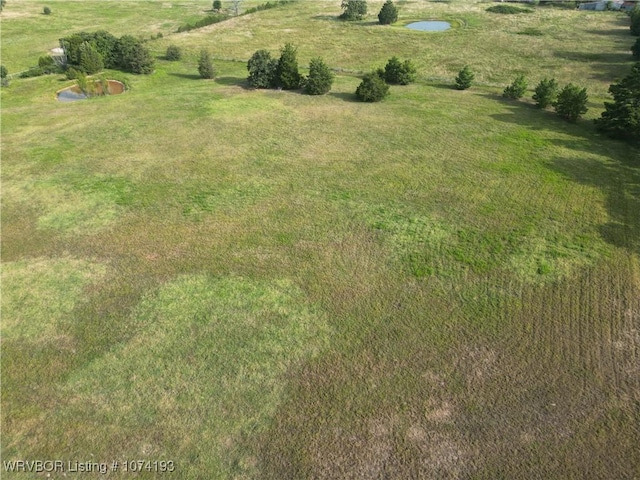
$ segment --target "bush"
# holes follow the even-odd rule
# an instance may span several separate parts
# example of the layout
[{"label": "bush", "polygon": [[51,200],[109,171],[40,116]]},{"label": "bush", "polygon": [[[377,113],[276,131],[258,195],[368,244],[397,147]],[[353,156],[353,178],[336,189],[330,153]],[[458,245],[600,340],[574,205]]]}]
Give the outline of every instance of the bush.
[{"label": "bush", "polygon": [[214,0],[212,5],[212,9],[217,12],[221,10],[222,6],[222,4],[221,0]]},{"label": "bush", "polygon": [[465,65],[458,75],[455,80],[456,85],[456,89],[461,90],[469,89],[475,77],[468,65]]},{"label": "bush", "polygon": [[510,14],[531,13],[533,10],[518,7],[510,5],[498,5],[490,7],[485,10],[492,13],[505,14]]},{"label": "bush", "polygon": [[55,61],[51,56],[46,55],[40,57],[38,61],[38,68],[40,68],[44,74],[49,74],[56,73],[60,72],[60,68]]},{"label": "bush", "polygon": [[392,0],[387,0],[381,9],[378,15],[378,19],[380,24],[384,25],[388,25],[396,22],[398,17],[398,11],[397,7],[393,4]]},{"label": "bush", "polygon": [[71,67],[66,70],[65,74],[67,79],[72,80],[76,79],[82,72],[72,67]]},{"label": "bush", "polygon": [[309,70],[309,74],[304,83],[306,93],[312,95],[320,95],[328,93],[330,91],[334,78],[334,74],[320,57],[311,60]]},{"label": "bush", "polygon": [[149,74],[153,72],[154,60],[149,51],[141,41],[129,35],[125,35],[118,40],[119,52],[119,65],[123,70],[138,74]]},{"label": "bush", "polygon": [[367,11],[367,5],[366,0],[342,0],[341,8],[343,9],[343,13],[341,14],[339,18],[346,20],[352,21],[357,20],[361,20],[366,15]]},{"label": "bush", "polygon": [[51,9],[47,6],[45,6],[43,10],[43,14],[46,15],[50,15],[52,13]]},{"label": "bush", "polygon": [[282,49],[280,58],[278,61],[275,73],[275,80],[276,86],[280,87],[286,90],[292,90],[300,87],[301,77],[298,70],[297,55],[295,47],[290,43],[286,43]]},{"label": "bush", "polygon": [[206,50],[201,50],[199,59],[198,64],[198,71],[200,75],[204,79],[213,79],[215,76],[215,70],[212,62],[210,53]]},{"label": "bush", "polygon": [[178,28],[177,32],[182,32],[189,31],[195,29],[200,28],[227,20],[229,17],[223,14],[217,14],[213,15],[209,15],[198,21],[192,24],[186,24]]},{"label": "bush", "polygon": [[169,45],[167,48],[165,58],[170,61],[177,61],[181,59],[182,57],[182,53],[181,49],[177,46],[173,45]]},{"label": "bush", "polygon": [[550,79],[544,78],[535,88],[535,92],[532,98],[538,107],[544,109],[554,104],[557,98],[558,92],[558,85],[555,79]]},{"label": "bush", "polygon": [[81,55],[80,48],[82,44],[86,42],[92,44],[101,56],[105,68],[119,68],[121,57],[119,40],[107,31],[102,30],[93,33],[83,32],[59,39],[61,48],[65,51],[68,64],[72,66],[80,67],[81,61],[80,57]]},{"label": "bush", "polygon": [[4,65],[0,65],[0,79],[4,79],[7,78],[8,74],[8,70]]},{"label": "bush", "polygon": [[522,74],[514,80],[512,84],[505,88],[503,92],[503,97],[511,99],[519,99],[525,94],[528,85],[526,80]]},{"label": "bush", "polygon": [[631,49],[633,57],[636,58],[640,58],[640,38],[638,38],[635,43],[632,47]]},{"label": "bush", "polygon": [[356,90],[356,95],[361,101],[370,102],[375,102],[383,100],[389,93],[389,85],[375,72],[371,72],[364,77],[361,83]]},{"label": "bush", "polygon": [[630,30],[632,35],[636,36],[640,36],[640,5],[634,8],[630,13],[631,21]]},{"label": "bush", "polygon": [[275,86],[275,74],[278,62],[278,61],[272,58],[270,53],[266,50],[258,50],[252,55],[247,64],[247,70],[249,71],[248,82],[251,87],[256,88],[269,88]]},{"label": "bush", "polygon": [[640,142],[640,63],[636,63],[632,68],[631,73],[617,84],[613,84],[608,88],[614,99],[614,102],[605,102],[605,111],[601,114],[601,118],[595,120],[596,126],[599,130],[614,138],[626,139],[631,141]]},{"label": "bush", "polygon": [[80,47],[80,66],[81,70],[90,75],[101,71],[104,67],[103,58],[92,44],[85,42]]},{"label": "bush", "polygon": [[37,77],[43,75],[44,75],[44,71],[39,67],[34,67],[22,72],[19,76],[21,78],[26,78]]},{"label": "bush", "polygon": [[410,60],[406,60],[401,63],[399,59],[394,56],[387,63],[384,70],[384,79],[387,83],[394,84],[406,85],[415,81],[416,77],[416,68]]},{"label": "bush", "polygon": [[588,111],[587,105],[588,99],[586,88],[581,89],[577,86],[570,83],[562,89],[553,105],[555,109],[556,113],[567,120],[574,122],[578,120],[580,116]]}]

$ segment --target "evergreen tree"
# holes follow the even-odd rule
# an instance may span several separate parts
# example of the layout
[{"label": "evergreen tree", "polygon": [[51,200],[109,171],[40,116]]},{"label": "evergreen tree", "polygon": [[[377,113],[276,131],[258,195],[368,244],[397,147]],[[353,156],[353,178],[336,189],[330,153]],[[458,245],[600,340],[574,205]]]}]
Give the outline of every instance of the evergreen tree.
[{"label": "evergreen tree", "polygon": [[80,47],[80,67],[86,74],[91,75],[100,71],[104,68],[104,65],[102,57],[93,44],[85,42]]},{"label": "evergreen tree", "polygon": [[397,7],[393,4],[392,0],[387,0],[381,9],[378,15],[378,19],[380,24],[384,25],[388,25],[396,22],[398,18],[398,11]]},{"label": "evergreen tree", "polygon": [[356,90],[356,96],[361,100],[367,102],[375,102],[383,100],[389,93],[389,85],[375,72],[371,72],[364,77],[361,83]]},{"label": "evergreen tree", "polygon": [[343,19],[352,21],[357,20],[361,20],[366,15],[367,11],[367,4],[366,0],[342,0],[341,8],[343,9],[343,13],[339,17]]},{"label": "evergreen tree", "polygon": [[298,70],[297,55],[296,48],[290,43],[286,43],[282,49],[280,58],[277,65],[275,75],[276,85],[286,90],[292,90],[300,88],[301,78]]},{"label": "evergreen tree", "polygon": [[632,68],[631,73],[617,84],[613,84],[609,87],[609,91],[614,98],[614,102],[605,102],[605,111],[601,114],[601,118],[595,120],[597,128],[611,137],[630,140],[640,142],[640,63],[636,63]]},{"label": "evergreen tree", "polygon": [[198,64],[198,71],[200,75],[203,79],[213,79],[215,76],[215,70],[212,62],[210,53],[206,50],[202,49],[200,53]]},{"label": "evergreen tree", "polygon": [[588,111],[587,105],[588,99],[586,88],[581,89],[577,86],[570,83],[563,88],[559,93],[557,98],[553,105],[557,114],[572,122],[577,121],[582,115]]},{"label": "evergreen tree", "polygon": [[465,65],[458,75],[455,80],[456,85],[456,89],[461,90],[469,89],[475,77],[468,65]]},{"label": "evergreen tree", "polygon": [[173,61],[177,61],[181,59],[182,57],[182,52],[181,50],[178,46],[174,45],[169,45],[167,48],[165,58],[168,60]]},{"label": "evergreen tree", "polygon": [[416,77],[416,68],[410,60],[405,60],[405,62],[401,62],[398,58],[394,56],[388,62],[385,67],[383,78],[387,83],[394,84],[406,85],[415,81]]},{"label": "evergreen tree", "polygon": [[7,68],[3,65],[1,65],[0,68],[0,79],[4,79],[8,76],[8,72]]},{"label": "evergreen tree", "polygon": [[130,35],[124,35],[118,41],[118,45],[119,59],[118,63],[123,70],[138,74],[148,74],[152,73],[154,65],[154,60],[149,51],[141,41]]},{"label": "evergreen tree", "polygon": [[221,10],[222,6],[222,4],[221,0],[214,0],[212,5],[212,9],[217,12]]},{"label": "evergreen tree", "polygon": [[524,76],[520,74],[513,82],[513,83],[504,89],[503,94],[504,98],[515,99],[520,99],[526,92],[528,84]]},{"label": "evergreen tree", "polygon": [[556,101],[558,93],[558,85],[555,79],[549,79],[545,78],[536,86],[534,95],[532,97],[538,107],[544,109],[552,105]]},{"label": "evergreen tree", "polygon": [[305,85],[305,92],[312,95],[320,95],[328,93],[330,91],[334,78],[334,74],[320,57],[311,59],[309,71],[309,75],[304,83]]},{"label": "evergreen tree", "polygon": [[638,38],[635,43],[632,47],[631,49],[633,57],[636,58],[640,59],[640,38]]},{"label": "evergreen tree", "polygon": [[630,29],[632,35],[636,36],[640,36],[640,5],[637,5],[630,13],[631,22]]},{"label": "evergreen tree", "polygon": [[251,87],[256,88],[269,88],[275,86],[275,77],[278,61],[272,58],[270,53],[266,50],[257,50],[249,60],[247,66],[247,70],[249,71],[248,82]]}]

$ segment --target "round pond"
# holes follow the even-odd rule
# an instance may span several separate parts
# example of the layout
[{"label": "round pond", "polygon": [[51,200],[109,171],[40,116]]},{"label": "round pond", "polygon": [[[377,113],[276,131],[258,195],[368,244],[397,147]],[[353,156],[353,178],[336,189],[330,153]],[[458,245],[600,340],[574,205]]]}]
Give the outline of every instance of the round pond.
[{"label": "round pond", "polygon": [[63,102],[67,102],[83,100],[92,96],[99,96],[107,94],[110,95],[115,95],[123,93],[125,91],[125,87],[123,83],[115,80],[108,80],[106,92],[104,90],[102,82],[94,82],[92,89],[92,93],[88,94],[81,91],[77,85],[71,86],[57,92],[57,100]]},{"label": "round pond", "polygon": [[448,30],[451,26],[450,22],[440,21],[420,21],[418,22],[414,22],[406,25],[406,27],[413,30],[424,31],[441,31]]}]

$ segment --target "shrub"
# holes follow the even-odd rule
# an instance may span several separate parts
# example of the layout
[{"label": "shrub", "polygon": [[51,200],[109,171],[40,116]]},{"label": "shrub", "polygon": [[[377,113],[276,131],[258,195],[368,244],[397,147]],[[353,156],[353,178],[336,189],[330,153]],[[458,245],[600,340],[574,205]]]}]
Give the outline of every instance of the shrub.
[{"label": "shrub", "polygon": [[334,74],[320,57],[311,60],[309,70],[309,74],[304,83],[306,93],[313,95],[320,95],[328,93],[330,91],[334,78]]},{"label": "shrub", "polygon": [[535,88],[535,92],[532,98],[536,103],[538,107],[543,109],[553,105],[557,98],[558,92],[558,85],[555,79],[550,79],[544,78]]},{"label": "shrub", "polygon": [[636,36],[640,36],[640,4],[632,10],[630,14],[631,21],[630,30],[632,35]]},{"label": "shrub", "polygon": [[399,59],[394,56],[387,63],[384,70],[384,79],[387,83],[405,85],[414,82],[416,78],[416,69],[414,65],[409,59],[401,63]]},{"label": "shrub", "polygon": [[270,53],[266,50],[258,50],[252,55],[247,64],[247,70],[249,71],[248,82],[251,87],[256,88],[269,88],[275,86],[275,74],[278,62],[278,61],[272,58]]},{"label": "shrub", "polygon": [[468,65],[465,65],[458,75],[455,80],[456,85],[456,89],[461,90],[469,89],[475,77]]},{"label": "shrub", "polygon": [[4,79],[7,78],[8,74],[8,70],[7,69],[4,65],[0,65],[0,79]]},{"label": "shrub", "polygon": [[384,25],[388,25],[396,22],[398,18],[398,11],[397,7],[393,4],[392,0],[387,0],[382,7],[378,15],[378,19],[380,24]]},{"label": "shrub", "polygon": [[343,9],[343,13],[340,16],[341,19],[352,21],[357,20],[361,20],[366,15],[367,11],[367,4],[366,0],[342,0],[341,8]]},{"label": "shrub", "polygon": [[635,43],[632,47],[631,49],[633,57],[636,58],[640,58],[640,38],[638,38]]},{"label": "shrub", "polygon": [[86,42],[92,44],[102,57],[104,67],[109,68],[118,68],[121,60],[120,43],[118,39],[106,31],[102,30],[93,33],[83,32],[59,39],[61,48],[65,51],[68,64],[73,66],[80,67],[81,61],[80,57],[81,55],[80,48],[82,44]]},{"label": "shrub", "polygon": [[532,10],[514,6],[510,5],[498,5],[490,7],[485,10],[492,13],[505,14],[510,14],[531,13]]},{"label": "shrub", "polygon": [[636,63],[632,68],[630,74],[617,84],[613,84],[608,88],[614,99],[614,102],[604,102],[605,109],[600,118],[595,120],[596,126],[599,130],[612,137],[640,142],[640,63]]},{"label": "shrub", "polygon": [[222,4],[221,0],[214,0],[212,5],[212,9],[217,12],[221,10],[222,6]]},{"label": "shrub", "polygon": [[514,80],[512,84],[505,88],[503,92],[503,97],[511,99],[519,99],[525,94],[528,85],[526,80],[522,74]]},{"label": "shrub", "polygon": [[60,67],[56,63],[54,59],[50,56],[46,55],[40,57],[38,61],[38,66],[44,74],[48,74],[57,73],[60,71]]},{"label": "shrub", "polygon": [[198,71],[200,75],[204,79],[213,79],[215,76],[215,70],[212,62],[210,53],[206,50],[201,50],[199,59],[198,64]]},{"label": "shrub", "polygon": [[148,74],[152,73],[154,65],[154,61],[149,51],[141,41],[130,35],[125,35],[119,39],[118,43],[119,49],[119,65],[123,70],[138,74]]},{"label": "shrub", "polygon": [[19,77],[22,78],[27,78],[36,77],[40,76],[44,74],[43,70],[39,67],[34,67],[20,73]]},{"label": "shrub", "polygon": [[371,72],[365,76],[356,90],[356,95],[361,101],[370,102],[375,102],[383,100],[389,93],[389,85],[375,72]]},{"label": "shrub", "polygon": [[50,15],[52,13],[51,9],[47,6],[45,6],[43,10],[43,14],[46,15]]},{"label": "shrub", "polygon": [[286,90],[292,90],[300,87],[301,79],[298,68],[296,48],[290,43],[286,43],[282,49],[280,58],[278,61],[275,73],[275,78],[276,86],[280,87]]},{"label": "shrub", "polygon": [[587,105],[588,99],[586,88],[581,89],[577,86],[570,83],[563,88],[559,93],[557,98],[553,105],[557,114],[566,119],[573,122],[577,121],[580,117],[580,116],[588,111]]},{"label": "shrub", "polygon": [[182,57],[182,53],[181,49],[177,46],[173,45],[169,45],[167,48],[165,58],[170,61],[177,61],[181,59]]},{"label": "shrub", "polygon": [[65,74],[67,79],[72,80],[76,79],[82,72],[72,67],[71,67],[66,70]]},{"label": "shrub", "polygon": [[84,42],[80,47],[80,64],[81,70],[90,75],[101,71],[104,67],[104,65],[102,57],[97,50],[94,45]]},{"label": "shrub", "polygon": [[227,15],[221,14],[216,14],[214,15],[208,15],[202,19],[196,22],[191,24],[187,24],[183,25],[178,28],[177,32],[183,32],[188,31],[221,22],[229,18]]}]

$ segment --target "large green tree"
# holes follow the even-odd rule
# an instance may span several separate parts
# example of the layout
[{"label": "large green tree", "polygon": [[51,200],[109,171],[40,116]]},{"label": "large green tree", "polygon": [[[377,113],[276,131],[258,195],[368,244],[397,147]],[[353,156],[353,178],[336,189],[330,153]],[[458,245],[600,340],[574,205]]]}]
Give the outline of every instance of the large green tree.
[{"label": "large green tree", "polygon": [[630,29],[632,35],[636,36],[640,36],[640,5],[637,5],[630,13],[631,22]]},{"label": "large green tree", "polygon": [[402,62],[396,57],[394,56],[386,63],[384,71],[384,79],[387,83],[394,84],[406,85],[415,81],[417,71],[413,63],[409,59]]},{"label": "large green tree", "polygon": [[361,20],[366,15],[367,11],[367,4],[366,0],[342,0],[341,8],[343,9],[343,13],[339,17],[346,20]]},{"label": "large green tree", "polygon": [[560,91],[556,100],[553,105],[557,114],[569,121],[574,122],[578,120],[581,116],[588,111],[587,102],[588,104],[588,97],[586,88],[581,89],[577,86],[570,83]]},{"label": "large green tree", "polygon": [[604,102],[605,109],[600,118],[595,120],[597,128],[611,137],[631,140],[636,142],[640,142],[640,63],[636,63],[629,74],[617,84],[613,84],[609,87],[609,91],[614,98],[614,102]]},{"label": "large green tree", "polygon": [[311,60],[309,70],[309,74],[304,83],[306,93],[313,95],[321,95],[329,92],[333,83],[334,77],[333,73],[322,59],[318,57]]},{"label": "large green tree", "polygon": [[276,86],[286,90],[299,89],[302,78],[298,70],[297,55],[297,49],[290,43],[286,43],[284,47],[281,50],[281,55],[278,61],[275,73],[275,78]]},{"label": "large green tree", "polygon": [[269,88],[275,86],[275,74],[278,62],[277,60],[273,59],[269,51],[263,49],[255,52],[249,60],[247,64],[247,70],[249,71],[248,82],[251,87],[256,88]]},{"label": "large green tree", "polygon": [[379,23],[383,25],[388,25],[396,22],[398,18],[398,11],[397,7],[393,4],[392,0],[387,0],[382,7],[378,15]]},{"label": "large green tree", "polygon": [[148,74],[152,73],[154,66],[154,60],[149,51],[141,41],[130,35],[125,35],[119,39],[118,43],[119,47],[119,65],[123,70],[138,74]]},{"label": "large green tree", "polygon": [[91,75],[100,71],[104,68],[104,65],[102,57],[94,45],[87,42],[83,42],[80,47],[80,66],[83,72],[89,75]]}]

